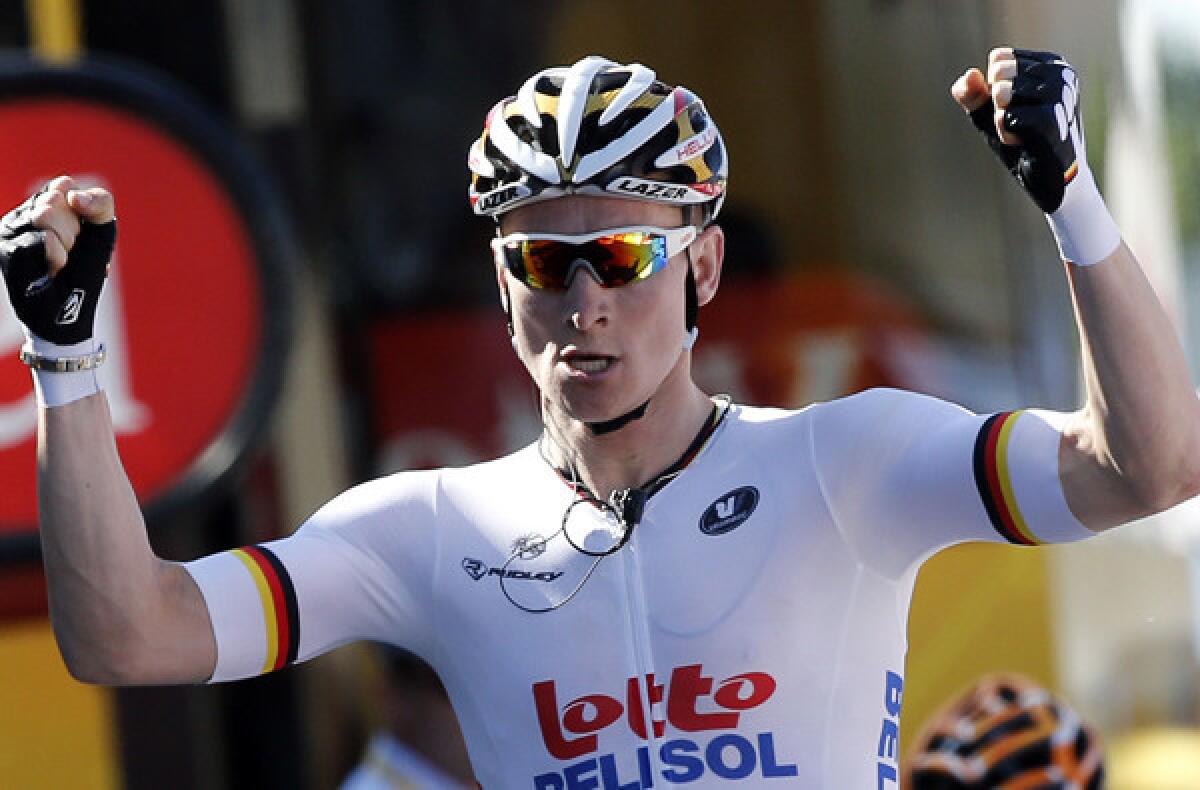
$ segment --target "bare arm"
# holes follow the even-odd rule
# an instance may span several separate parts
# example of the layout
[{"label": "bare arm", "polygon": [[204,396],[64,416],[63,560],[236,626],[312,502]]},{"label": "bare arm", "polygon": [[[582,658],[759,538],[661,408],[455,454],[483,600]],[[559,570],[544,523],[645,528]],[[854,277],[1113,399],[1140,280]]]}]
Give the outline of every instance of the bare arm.
[{"label": "bare arm", "polygon": [[[215,668],[216,648],[207,610],[199,590],[184,567],[158,559],[150,547],[140,509],[119,459],[105,395],[75,384],[88,374],[39,371],[38,487],[40,528],[54,630],[69,671],[81,681],[112,684],[159,683],[205,680]],[[91,344],[91,321],[111,246],[112,195],[101,189],[79,190],[69,177],[58,177],[41,193],[3,219],[3,272],[19,318],[36,339],[34,351],[58,359]],[[42,288],[36,279],[49,272],[52,285]],[[68,305],[63,296],[89,295]]]},{"label": "bare arm", "polygon": [[1065,433],[1060,459],[1064,491],[1069,507],[1092,529],[1105,529],[1172,506],[1200,493],[1200,406],[1191,384],[1186,360],[1173,328],[1132,253],[1123,243],[1107,260],[1089,267],[1066,265],[1080,333],[1087,402]]},{"label": "bare arm", "polygon": [[69,670],[81,681],[111,684],[155,684],[204,681],[211,675],[216,661],[215,643],[205,604],[196,583],[182,566],[159,559],[150,548],[140,510],[117,453],[107,402],[102,393],[62,406],[40,410],[38,443],[39,501],[43,554],[49,587],[50,610],[56,637]]},{"label": "bare arm", "polygon": [[[1060,450],[1060,478],[1068,506],[1086,526],[1099,531],[1162,510],[1200,493],[1200,406],[1192,387],[1187,363],[1175,331],[1134,256],[1121,240],[1094,186],[1083,149],[1082,121],[1078,116],[1078,84],[1068,65],[1054,57],[1002,48],[991,52],[986,77],[978,69],[970,69],[953,85],[952,94],[991,140],[998,153],[1049,217],[1062,249],[1079,332],[1086,391],[1085,405],[1066,425]],[[1032,176],[1028,159],[1017,165],[1022,140],[1014,130],[1043,135],[1063,164],[1074,161],[1074,168],[1058,174],[1058,194],[1046,189],[1047,179]],[[1038,108],[1031,107],[1030,96],[1051,95],[1053,90],[1030,94],[1028,76],[1018,68],[1043,69],[1048,88],[1063,91],[1056,122],[1039,128]],[[994,130],[980,115],[986,107],[994,112]],[[1041,148],[1039,167],[1056,160]]]}]

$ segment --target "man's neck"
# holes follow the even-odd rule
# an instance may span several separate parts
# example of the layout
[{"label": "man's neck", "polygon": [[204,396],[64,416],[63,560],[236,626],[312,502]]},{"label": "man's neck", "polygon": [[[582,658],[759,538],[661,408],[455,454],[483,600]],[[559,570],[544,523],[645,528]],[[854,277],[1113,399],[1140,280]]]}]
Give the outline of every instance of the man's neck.
[{"label": "man's neck", "polygon": [[645,415],[608,434],[595,435],[585,423],[560,414],[552,416],[546,403],[549,439],[549,457],[561,468],[572,471],[593,494],[607,500],[613,491],[641,486],[651,481],[678,460],[691,444],[711,413],[713,402],[686,376],[684,381],[674,382],[668,380],[650,400]]}]

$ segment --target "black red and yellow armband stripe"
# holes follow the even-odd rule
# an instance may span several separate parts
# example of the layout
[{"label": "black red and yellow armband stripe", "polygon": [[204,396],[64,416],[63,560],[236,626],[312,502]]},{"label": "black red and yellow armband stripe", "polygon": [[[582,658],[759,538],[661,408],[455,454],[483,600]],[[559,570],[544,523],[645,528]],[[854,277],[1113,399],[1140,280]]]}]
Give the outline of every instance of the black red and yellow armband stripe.
[{"label": "black red and yellow armband stripe", "polygon": [[1015,494],[1008,459],[1009,443],[1013,429],[1022,411],[996,413],[985,421],[976,439],[973,456],[974,476],[983,505],[994,528],[1009,543],[1024,545],[1041,545],[1042,541],[1032,532],[1021,512]]},{"label": "black red and yellow armband stripe", "polygon": [[265,661],[261,671],[265,673],[282,668],[296,660],[300,635],[297,600],[295,590],[286,568],[276,555],[264,546],[246,546],[232,552],[245,566],[250,573],[258,591],[263,611],[267,644]]}]

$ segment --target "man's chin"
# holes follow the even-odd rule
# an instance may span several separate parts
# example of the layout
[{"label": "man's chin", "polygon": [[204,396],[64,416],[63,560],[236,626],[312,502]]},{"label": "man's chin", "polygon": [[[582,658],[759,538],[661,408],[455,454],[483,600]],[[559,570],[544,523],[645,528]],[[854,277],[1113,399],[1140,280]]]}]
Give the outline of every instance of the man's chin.
[{"label": "man's chin", "polygon": [[583,403],[576,401],[565,401],[560,404],[559,411],[561,415],[573,421],[591,425],[610,422],[621,418],[641,407],[644,401],[622,405],[615,409],[610,405],[594,403]]}]

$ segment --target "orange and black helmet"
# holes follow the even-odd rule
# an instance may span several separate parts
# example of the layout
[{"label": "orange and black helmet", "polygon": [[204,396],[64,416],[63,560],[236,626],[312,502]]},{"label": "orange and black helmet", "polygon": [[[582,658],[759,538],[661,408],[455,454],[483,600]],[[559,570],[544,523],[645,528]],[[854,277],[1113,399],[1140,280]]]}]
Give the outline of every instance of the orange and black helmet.
[{"label": "orange and black helmet", "polygon": [[707,222],[716,216],[725,195],[728,167],[723,139],[701,100],[686,88],[670,86],[656,79],[655,73],[641,64],[622,65],[591,55],[568,67],[551,67],[530,77],[514,96],[498,102],[488,114],[482,135],[470,148],[468,162],[472,177],[468,195],[476,214],[496,217],[520,205],[570,194],[618,196],[679,205],[703,205]]},{"label": "orange and black helmet", "polygon": [[1049,691],[1018,675],[1001,675],[986,678],[938,714],[917,740],[907,767],[905,787],[914,790],[1096,790],[1104,786],[1102,750],[1095,733],[1070,706],[1053,696]]}]

